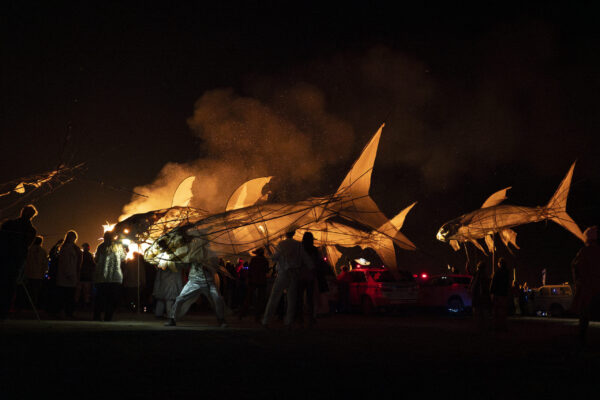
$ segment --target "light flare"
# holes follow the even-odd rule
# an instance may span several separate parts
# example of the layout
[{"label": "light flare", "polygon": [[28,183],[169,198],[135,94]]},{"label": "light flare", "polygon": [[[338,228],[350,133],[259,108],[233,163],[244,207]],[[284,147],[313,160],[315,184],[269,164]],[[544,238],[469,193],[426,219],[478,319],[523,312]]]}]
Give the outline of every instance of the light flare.
[{"label": "light flare", "polygon": [[138,243],[132,242],[128,239],[123,239],[122,244],[127,247],[128,251],[127,253],[126,260],[133,260],[134,258],[134,254],[137,253],[143,255],[145,252],[150,246],[150,244],[146,243],[141,243],[141,245],[136,244]]},{"label": "light flare", "polygon": [[113,230],[116,225],[116,223],[112,224],[110,222],[106,221],[106,224],[102,225],[104,231],[103,232],[105,233]]}]

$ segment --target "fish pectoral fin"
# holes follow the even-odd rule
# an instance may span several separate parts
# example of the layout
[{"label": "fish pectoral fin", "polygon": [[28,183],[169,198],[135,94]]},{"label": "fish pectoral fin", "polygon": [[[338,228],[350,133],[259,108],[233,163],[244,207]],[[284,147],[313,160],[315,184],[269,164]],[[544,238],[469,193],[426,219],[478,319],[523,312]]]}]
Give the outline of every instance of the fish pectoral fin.
[{"label": "fish pectoral fin", "polygon": [[495,247],[494,240],[492,235],[486,235],[485,238],[485,242],[488,249],[490,253],[494,253],[495,251]]},{"label": "fish pectoral fin", "polygon": [[500,236],[502,240],[506,247],[510,250],[509,245],[509,244],[513,246],[514,248],[519,249],[520,249],[516,242],[517,233],[511,229],[504,229],[500,231]]},{"label": "fish pectoral fin", "polygon": [[470,242],[474,244],[476,248],[480,250],[480,251],[486,255],[487,255],[486,251],[484,249],[476,239],[470,239]]},{"label": "fish pectoral fin", "polygon": [[452,248],[456,251],[460,250],[460,245],[457,240],[450,240],[449,243]]}]

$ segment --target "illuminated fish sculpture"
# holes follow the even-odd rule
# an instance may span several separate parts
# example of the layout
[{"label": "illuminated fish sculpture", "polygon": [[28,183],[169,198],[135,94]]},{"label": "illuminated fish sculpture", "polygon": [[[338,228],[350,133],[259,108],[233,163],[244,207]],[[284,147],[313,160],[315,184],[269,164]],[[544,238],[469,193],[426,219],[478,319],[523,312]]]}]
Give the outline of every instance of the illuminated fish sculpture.
[{"label": "illuminated fish sculpture", "polygon": [[438,231],[436,237],[440,241],[449,243],[454,250],[458,250],[461,243],[471,242],[485,254],[484,250],[477,240],[484,239],[489,250],[493,251],[494,246],[493,235],[498,233],[502,241],[510,251],[509,244],[515,248],[519,248],[516,243],[516,233],[511,229],[520,225],[548,220],[555,222],[569,231],[584,242],[583,233],[566,211],[567,199],[573,174],[575,163],[573,163],[565,177],[547,205],[532,208],[521,206],[500,204],[507,198],[506,194],[510,187],[500,190],[489,197],[484,203],[481,208],[445,223]]},{"label": "illuminated fish sculpture", "polygon": [[157,238],[178,227],[195,222],[210,214],[206,211],[198,208],[188,207],[192,196],[192,187],[195,177],[191,176],[182,181],[178,186],[173,196],[171,207],[163,209],[140,213],[129,216],[113,226],[109,225],[109,229],[113,232],[120,242],[129,247],[129,251],[128,258],[133,258],[133,252],[144,252]]},{"label": "illuminated fish sculpture", "polygon": [[372,171],[382,130],[383,124],[369,142],[335,193],[327,196],[310,198],[296,203],[276,203],[266,201],[263,188],[271,177],[260,178],[247,182],[239,188],[229,200],[224,213],[211,215],[196,222],[179,227],[157,239],[144,254],[146,260],[154,264],[162,265],[170,263],[206,262],[206,259],[245,254],[259,247],[273,248],[290,228],[296,229],[296,239],[301,239],[304,232],[311,231],[315,237],[315,246],[325,246],[331,262],[335,263],[340,254],[335,248],[335,244],[371,247],[377,251],[390,268],[396,268],[394,245],[407,250],[415,250],[416,246],[400,232],[405,217],[414,204],[408,207],[390,220],[381,212],[369,195]]}]

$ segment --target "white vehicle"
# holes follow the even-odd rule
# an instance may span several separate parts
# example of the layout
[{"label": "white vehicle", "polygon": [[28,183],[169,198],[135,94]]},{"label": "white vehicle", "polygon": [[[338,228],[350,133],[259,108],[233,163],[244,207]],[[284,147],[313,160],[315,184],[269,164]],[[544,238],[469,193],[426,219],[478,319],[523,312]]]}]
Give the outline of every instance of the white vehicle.
[{"label": "white vehicle", "polygon": [[560,285],[546,285],[532,290],[532,294],[531,303],[533,307],[532,311],[534,314],[544,316],[559,317],[569,313],[573,299],[573,292],[571,287],[567,284],[562,284]]}]

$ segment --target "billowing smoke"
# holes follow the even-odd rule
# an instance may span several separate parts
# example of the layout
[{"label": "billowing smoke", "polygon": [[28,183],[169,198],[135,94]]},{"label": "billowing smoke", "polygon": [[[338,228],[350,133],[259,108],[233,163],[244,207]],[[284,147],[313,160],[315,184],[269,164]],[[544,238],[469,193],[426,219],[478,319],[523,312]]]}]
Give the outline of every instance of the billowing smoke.
[{"label": "billowing smoke", "polygon": [[280,200],[293,199],[309,195],[320,180],[320,174],[325,167],[346,159],[353,148],[354,132],[350,125],[327,112],[324,95],[318,88],[307,84],[296,84],[280,96],[277,102],[264,102],[256,98],[239,96],[230,89],[218,89],[207,92],[197,101],[193,115],[187,121],[193,134],[198,136],[203,142],[202,151],[206,156],[188,164],[166,164],[156,181],[150,185],[134,189],[149,198],[138,197],[124,208],[120,220],[131,214],[170,206],[172,197],[179,183],[188,176],[195,175],[196,179],[193,189],[194,196],[191,205],[214,212],[223,211],[228,197],[239,185],[247,180],[262,176],[274,175],[273,188]]},{"label": "billowing smoke", "polygon": [[[273,175],[278,177],[275,192],[280,200],[295,200],[333,190],[340,179],[371,135],[383,121],[387,123],[380,147],[376,169],[376,176],[410,176],[415,187],[407,190],[408,201],[423,193],[442,192],[453,186],[460,177],[487,173],[497,165],[517,162],[524,158],[541,170],[549,168],[547,159],[563,138],[559,86],[548,85],[554,80],[548,67],[555,59],[551,37],[540,26],[539,33],[495,34],[482,40],[480,51],[472,55],[461,54],[460,61],[471,60],[467,73],[460,70],[461,65],[447,66],[451,59],[444,58],[446,72],[437,71],[435,60],[424,60],[381,46],[359,53],[340,53],[299,66],[276,75],[249,78],[243,90],[215,89],[201,95],[188,122],[192,134],[201,139],[200,159],[184,165],[167,164],[153,184],[135,189],[150,198],[138,198],[124,208],[124,214],[170,206],[171,198],[177,184],[188,175],[196,175],[192,205],[211,211],[222,211],[230,194],[244,181],[261,176]],[[515,58],[515,46],[526,40],[522,58]],[[534,144],[539,157],[533,160],[529,150]],[[552,174],[559,174],[568,164],[556,166]],[[533,47],[538,53],[525,52]],[[455,76],[446,71],[456,69]],[[562,146],[564,153],[570,148]]]}]

